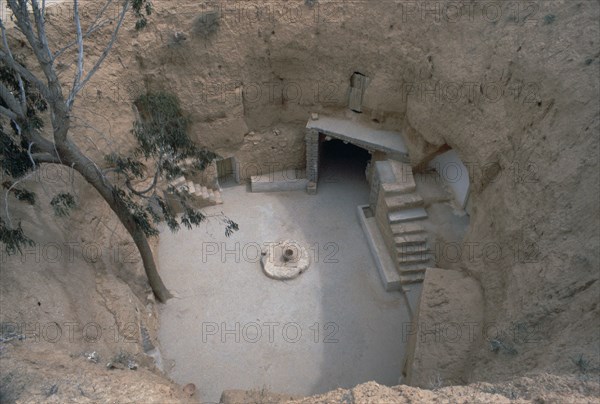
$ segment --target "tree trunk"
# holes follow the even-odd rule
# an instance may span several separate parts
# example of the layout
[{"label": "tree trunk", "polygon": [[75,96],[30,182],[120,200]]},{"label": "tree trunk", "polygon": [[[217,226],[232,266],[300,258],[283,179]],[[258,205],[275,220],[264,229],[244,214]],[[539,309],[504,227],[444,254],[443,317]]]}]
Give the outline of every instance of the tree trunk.
[{"label": "tree trunk", "polygon": [[157,269],[153,254],[145,234],[142,229],[138,226],[129,210],[122,200],[113,193],[114,187],[104,181],[102,174],[95,164],[79,151],[75,145],[71,143],[60,149],[60,154],[63,159],[63,164],[73,168],[81,174],[87,182],[93,186],[108,204],[131,236],[141,256],[146,275],[150,286],[158,302],[165,303],[169,298],[173,297],[164,284],[161,279]]},{"label": "tree trunk", "polygon": [[[68,101],[64,97],[59,77],[54,65],[55,59],[52,55],[44,29],[45,22],[42,10],[37,3],[21,1],[9,2],[9,7],[16,18],[16,24],[27,40],[44,75],[46,83],[14,60],[6,42],[4,26],[2,29],[2,37],[5,41],[2,62],[8,66],[13,67],[33,86],[37,88],[48,105],[51,119],[54,145],[29,124],[30,116],[25,112],[32,107],[25,105],[21,108],[17,105],[16,96],[3,90],[2,100],[10,99],[13,110],[9,111],[3,107],[3,115],[14,121],[19,121],[20,135],[28,142],[30,151],[33,145],[49,155],[53,163],[62,164],[78,171],[100,194],[109,205],[132,237],[140,253],[149,283],[158,301],[165,302],[171,295],[162,282],[157,270],[153,255],[144,232],[137,224],[127,206],[114,192],[114,186],[105,180],[100,170],[69,138],[72,102],[77,93],[98,68],[112,47],[130,2],[124,1],[109,42],[94,66],[83,78],[83,48],[81,32],[76,35],[79,48],[77,59],[79,75],[70,91]],[[81,28],[79,22],[77,5],[73,9],[77,31]],[[26,96],[21,85],[22,97]],[[29,15],[33,10],[33,20]]]},{"label": "tree trunk", "polygon": [[119,201],[116,203],[105,199],[111,208],[123,224],[133,239],[140,254],[148,281],[153,292],[158,301],[163,303],[173,296],[168,290],[162,281],[158,272],[155,262],[154,257],[146,236],[133,219],[127,208]]}]

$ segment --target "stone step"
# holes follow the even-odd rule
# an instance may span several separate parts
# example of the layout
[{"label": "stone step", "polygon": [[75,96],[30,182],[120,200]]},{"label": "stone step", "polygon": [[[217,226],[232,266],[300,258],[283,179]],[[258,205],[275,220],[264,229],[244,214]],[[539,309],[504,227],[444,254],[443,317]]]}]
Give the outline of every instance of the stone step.
[{"label": "stone step", "polygon": [[405,274],[400,275],[400,282],[402,285],[406,285],[410,284],[419,283],[423,282],[423,281],[425,277],[425,271],[417,273]]},{"label": "stone step", "polygon": [[421,254],[429,254],[431,257],[431,251],[427,244],[419,244],[415,245],[405,245],[396,247],[396,253],[397,257],[401,257],[406,255]]},{"label": "stone step", "polygon": [[195,194],[195,187],[193,181],[187,181],[187,185],[186,183],[188,189],[188,193],[193,194]]},{"label": "stone step", "polygon": [[195,191],[194,195],[195,195],[200,198],[204,197],[203,196],[202,191],[201,187],[202,188],[200,184],[194,183]]},{"label": "stone step", "polygon": [[179,185],[175,187],[176,190],[180,192],[188,192],[188,186],[187,181],[183,180],[185,181]]},{"label": "stone step", "polygon": [[397,256],[397,261],[400,266],[405,266],[415,264],[425,264],[429,265],[433,256],[429,253],[417,253],[415,254],[406,254]]},{"label": "stone step", "polygon": [[381,184],[382,190],[386,196],[390,196],[403,194],[412,193],[416,191],[416,185],[414,182],[410,183],[385,183]]},{"label": "stone step", "polygon": [[423,245],[427,243],[427,236],[424,234],[408,234],[410,235],[396,236],[394,237],[394,241],[396,246],[402,248],[406,246],[419,245]]},{"label": "stone step", "polygon": [[204,199],[208,199],[209,198],[209,194],[208,189],[206,186],[201,186],[201,192],[202,196]]},{"label": "stone step", "polygon": [[221,192],[217,190],[214,190],[214,196],[216,204],[222,204],[223,202],[221,195]]},{"label": "stone step", "polygon": [[175,187],[173,188],[177,188],[180,186],[185,184],[186,182],[186,181],[185,177],[181,176],[179,177],[174,179],[169,182],[169,185]]},{"label": "stone step", "polygon": [[419,233],[426,231],[423,226],[417,222],[404,222],[406,223],[394,224],[390,226],[393,234],[396,235],[408,234]]},{"label": "stone step", "polygon": [[412,192],[411,194],[406,194],[391,196],[385,198],[385,202],[388,208],[388,211],[392,211],[412,208],[419,207],[423,206],[424,202],[421,196]]},{"label": "stone step", "polygon": [[392,225],[394,224],[417,220],[424,219],[428,217],[427,213],[424,208],[418,207],[419,208],[414,208],[395,211],[388,213],[388,220]]},{"label": "stone step", "polygon": [[424,274],[424,273],[429,266],[430,268],[430,263],[408,263],[404,264],[400,264],[398,268],[398,272],[401,276],[405,275],[416,274]]}]

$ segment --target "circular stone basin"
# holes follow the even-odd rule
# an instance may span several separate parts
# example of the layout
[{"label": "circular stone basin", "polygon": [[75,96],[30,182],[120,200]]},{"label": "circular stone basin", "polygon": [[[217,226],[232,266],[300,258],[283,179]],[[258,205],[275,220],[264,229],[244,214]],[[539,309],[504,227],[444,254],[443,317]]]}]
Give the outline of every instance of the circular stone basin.
[{"label": "circular stone basin", "polygon": [[266,275],[274,279],[283,280],[292,279],[298,276],[308,268],[310,264],[309,256],[307,250],[298,243],[290,240],[286,240],[278,243],[271,244],[267,247],[263,249],[262,253],[261,264]]}]

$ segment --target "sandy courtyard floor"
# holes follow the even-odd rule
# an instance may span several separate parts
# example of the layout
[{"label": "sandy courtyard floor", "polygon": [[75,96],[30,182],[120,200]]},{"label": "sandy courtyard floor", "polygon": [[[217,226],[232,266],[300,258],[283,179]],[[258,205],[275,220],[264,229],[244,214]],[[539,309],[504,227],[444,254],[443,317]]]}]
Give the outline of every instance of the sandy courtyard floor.
[{"label": "sandy courtyard floor", "polygon": [[[191,231],[182,230],[175,234],[163,229],[158,253],[161,273],[168,288],[177,296],[162,307],[160,338],[165,369],[174,380],[180,383],[195,382],[201,400],[217,403],[223,389],[267,389],[305,395],[324,392],[339,387],[350,387],[370,380],[389,385],[397,384],[402,369],[404,350],[402,323],[410,321],[404,298],[400,293],[384,291],[356,213],[356,206],[368,203],[368,187],[361,168],[329,167],[325,181],[320,181],[318,195],[309,195],[302,191],[275,193],[249,193],[244,185],[223,190],[224,205],[205,209],[207,215],[222,212],[240,225],[240,230],[228,239],[224,235],[224,226],[215,220]],[[304,245],[311,255],[311,266],[305,273],[290,281],[274,281],[263,274],[259,260],[259,248],[284,239],[292,239]]]}]

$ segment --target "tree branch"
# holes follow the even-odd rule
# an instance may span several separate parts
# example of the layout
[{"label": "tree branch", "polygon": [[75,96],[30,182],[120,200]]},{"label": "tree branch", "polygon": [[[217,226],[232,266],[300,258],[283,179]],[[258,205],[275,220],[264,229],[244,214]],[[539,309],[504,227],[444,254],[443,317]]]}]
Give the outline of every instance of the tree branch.
[{"label": "tree branch", "polygon": [[46,98],[50,97],[50,93],[48,87],[28,70],[9,56],[9,54],[3,51],[0,51],[0,60],[4,62],[9,67],[22,77],[28,82],[38,89],[42,95]]},{"label": "tree branch", "polygon": [[[46,54],[47,59],[52,63],[52,56],[45,31],[45,19],[44,15],[40,9],[39,5],[37,0],[31,0],[33,10],[34,18],[36,24],[37,30],[37,36],[42,46],[42,49]],[[45,1],[43,6],[45,9]]]},{"label": "tree branch", "polygon": [[7,219],[9,229],[10,228],[12,228],[12,222],[9,209],[9,202],[8,197],[15,186],[19,183],[29,178],[34,172],[33,170],[26,175],[18,179],[6,190],[4,198],[5,206],[5,212]]},{"label": "tree branch", "polygon": [[[110,18],[100,23],[99,21],[104,14],[109,5],[113,3],[113,0],[108,0],[104,5],[97,15],[93,22],[83,36],[83,39],[85,39],[90,35],[99,29],[112,22],[116,18]],[[77,44],[77,40],[70,42],[70,43],[54,53],[53,58],[55,59],[61,56],[62,54],[73,46]]]},{"label": "tree branch", "polygon": [[12,111],[4,107],[0,106],[0,114],[5,116],[12,120],[12,121],[16,121],[18,118],[17,114],[16,114]]},{"label": "tree branch", "polygon": [[11,91],[7,88],[3,82],[0,82],[0,97],[7,105],[10,110],[17,116],[21,118],[25,118],[25,112],[15,98]]},{"label": "tree branch", "polygon": [[[100,24],[91,27],[82,35],[83,39],[87,39],[90,35],[94,33],[98,30],[102,28],[106,25],[110,23],[110,22],[115,19],[109,19],[111,20],[107,20]],[[77,40],[74,40],[65,46],[54,53],[53,58],[55,60],[59,57],[65,52],[75,45],[77,45]]]},{"label": "tree branch", "polygon": [[56,157],[46,153],[32,153],[30,157],[37,163],[40,164],[44,163],[57,164],[63,165],[61,161]]},{"label": "tree branch", "polygon": [[156,187],[158,180],[161,171],[160,166],[162,162],[163,154],[161,154],[157,163],[156,164],[156,169],[152,183],[150,185],[147,189],[140,191],[135,190],[132,186],[129,178],[127,178],[125,183],[129,190],[136,195],[147,198],[145,195]]},{"label": "tree branch", "polygon": [[27,141],[35,144],[37,150],[39,150],[44,153],[55,156],[59,159],[55,144],[51,141],[45,138],[39,133],[35,130],[31,131],[23,131],[21,134]]},{"label": "tree branch", "polygon": [[73,81],[73,85],[70,93],[67,99],[67,108],[70,110],[72,107],[77,91],[79,85],[83,74],[84,55],[83,44],[83,39],[80,20],[79,15],[79,7],[78,0],[73,0],[74,21],[76,30],[76,40],[78,49],[77,58],[77,71],[74,77]]},{"label": "tree branch", "polygon": [[139,191],[133,188],[131,184],[130,179],[128,178],[125,183],[127,187],[132,193],[136,195],[144,198],[148,198],[149,197],[145,195],[155,188],[157,183],[158,175],[157,177],[158,171],[155,175],[153,180],[151,184],[147,189]]},{"label": "tree branch", "polygon": [[[24,86],[22,79],[19,73],[16,73],[18,82],[21,106],[22,111],[27,111],[26,96]],[[0,19],[0,27],[2,34],[2,39],[3,45],[6,51],[7,56],[14,61],[14,58],[10,49],[7,38],[6,31],[5,27],[2,21]]]},{"label": "tree branch", "polygon": [[[51,118],[53,128],[55,143],[64,143],[67,136],[69,125],[69,120],[68,111],[64,102],[61,85],[53,65],[53,62],[44,29],[37,33],[43,38],[36,37],[28,11],[28,0],[8,0],[9,6],[16,18],[16,24],[26,38],[35,55],[39,65],[46,78],[47,84],[47,90],[42,93],[49,104],[52,111]],[[44,22],[39,14],[39,6],[36,0],[35,5],[37,9],[37,14],[36,21]]]},{"label": "tree branch", "polygon": [[111,38],[109,42],[103,51],[101,55],[91,70],[87,74],[78,86],[73,88],[69,97],[70,103],[68,102],[69,109],[71,107],[75,97],[79,91],[83,88],[99,68],[109,53],[116,40],[119,31],[125,18],[126,13],[129,7],[129,2],[130,1],[126,0],[123,4],[118,20],[117,25],[113,31]]},{"label": "tree branch", "polygon": [[24,0],[8,0],[8,4],[16,19],[16,25],[27,39],[34,53],[40,62],[44,61],[44,54],[40,52],[42,45],[39,40],[35,35],[29,15],[28,2]]},{"label": "tree branch", "polygon": [[[25,77],[27,81],[37,88],[44,97],[46,97],[50,94],[46,86],[43,85],[42,81],[36,77],[28,70],[20,64],[16,62],[10,50],[6,33],[6,28],[1,18],[0,19],[0,28],[2,31],[2,43],[4,47],[4,51],[0,51],[0,60],[1,60],[17,73],[17,78],[19,82],[19,86],[21,101],[21,105],[25,111],[27,108],[25,90],[21,76]],[[9,0],[12,9],[15,0]]]}]

